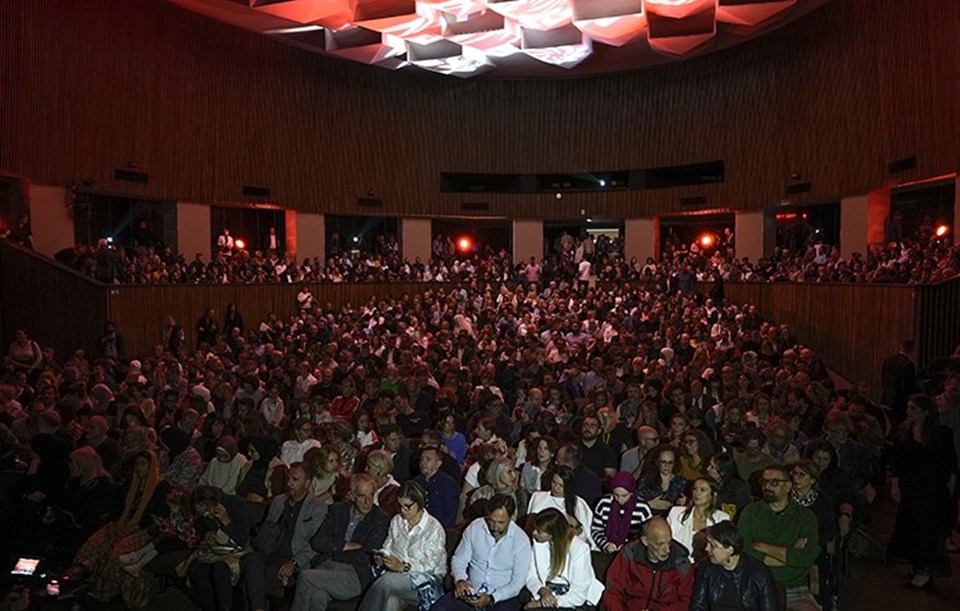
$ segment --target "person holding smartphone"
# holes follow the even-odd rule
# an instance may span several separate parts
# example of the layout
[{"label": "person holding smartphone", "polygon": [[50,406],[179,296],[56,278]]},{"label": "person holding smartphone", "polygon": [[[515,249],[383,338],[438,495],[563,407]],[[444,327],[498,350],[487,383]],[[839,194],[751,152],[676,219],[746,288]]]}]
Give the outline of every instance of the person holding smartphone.
[{"label": "person holding smartphone", "polygon": [[[383,547],[374,554],[373,564],[381,574],[370,587],[360,606],[360,611],[398,611],[408,604],[423,606],[423,602],[432,603],[442,595],[442,580],[446,572],[445,532],[440,522],[426,511],[426,493],[420,485],[412,480],[401,486],[397,494],[399,513],[391,519],[388,535]],[[424,596],[434,599],[425,601],[419,599]],[[420,588],[427,583],[430,587]]]}]

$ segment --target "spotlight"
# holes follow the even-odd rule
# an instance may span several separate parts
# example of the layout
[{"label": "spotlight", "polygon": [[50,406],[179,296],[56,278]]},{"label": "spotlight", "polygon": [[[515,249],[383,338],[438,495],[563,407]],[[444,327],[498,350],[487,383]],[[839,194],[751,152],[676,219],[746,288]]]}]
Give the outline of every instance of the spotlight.
[{"label": "spotlight", "polygon": [[562,193],[557,192],[555,196],[557,200],[563,199],[562,198]]},{"label": "spotlight", "polygon": [[941,224],[936,228],[935,233],[936,237],[941,238],[945,236],[949,231],[949,227],[945,224]]},{"label": "spotlight", "polygon": [[709,233],[705,233],[700,236],[699,241],[701,246],[706,249],[712,247],[715,243],[715,236]]},{"label": "spotlight", "polygon": [[468,237],[462,237],[457,240],[457,246],[461,252],[468,252],[472,247],[472,242]]},{"label": "spotlight", "polygon": [[360,241],[360,237],[358,236],[354,236],[352,239],[353,242],[355,243],[359,243]]},{"label": "spotlight", "polygon": [[113,237],[108,236],[106,239],[106,241],[110,244],[112,244],[114,241]]},{"label": "spotlight", "polygon": [[599,181],[599,185],[602,187],[605,187],[606,185],[606,181],[602,179]]},{"label": "spotlight", "polygon": [[234,242],[234,245],[237,250],[242,250],[244,249],[246,245],[244,240],[240,238],[236,238]]}]

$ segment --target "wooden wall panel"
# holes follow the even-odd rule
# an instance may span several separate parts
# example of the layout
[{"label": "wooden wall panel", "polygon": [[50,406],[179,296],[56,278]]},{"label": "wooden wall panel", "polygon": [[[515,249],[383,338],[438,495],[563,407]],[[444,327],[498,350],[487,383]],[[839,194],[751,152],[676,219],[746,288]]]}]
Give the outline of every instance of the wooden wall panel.
[{"label": "wooden wall panel", "polygon": [[936,360],[951,356],[960,345],[960,278],[934,285],[930,285],[917,288],[918,315],[917,319],[918,331],[915,337],[917,343],[916,356],[920,366],[931,365]]},{"label": "wooden wall panel", "polygon": [[[199,16],[161,0],[124,1],[38,0],[0,3],[0,81],[5,89],[0,111],[0,169],[50,184],[90,177],[106,190],[207,203],[239,201],[243,184],[271,187],[275,203],[307,212],[357,214],[356,198],[372,190],[387,203],[380,214],[425,216],[456,213],[465,196],[439,193],[440,171],[507,172],[570,172],[651,167],[724,158],[727,178],[723,185],[603,194],[568,194],[559,202],[551,195],[469,195],[470,201],[488,201],[491,215],[548,219],[577,218],[582,208],[595,217],[632,218],[678,210],[681,195],[706,195],[709,207],[755,208],[780,200],[793,171],[812,181],[813,191],[799,200],[816,200],[864,193],[886,181],[886,162],[902,156],[917,155],[918,169],[901,177],[938,175],[960,169],[958,94],[960,51],[957,0],[932,0],[911,4],[908,17],[901,0],[836,0],[783,29],[723,52],[657,69],[590,78],[542,80],[462,80],[410,71],[396,73],[311,54]],[[148,185],[115,182],[112,171],[132,160],[151,177]]]},{"label": "wooden wall panel", "polygon": [[875,398],[879,398],[881,366],[884,358],[895,352],[901,339],[915,337],[918,312],[915,306],[915,288],[911,286],[852,284],[731,284],[726,285],[726,296],[736,303],[754,303],[766,318],[789,324],[799,338],[823,357],[828,366],[852,382],[867,381]]},{"label": "wooden wall panel", "polygon": [[30,251],[24,250],[0,239],[0,313],[2,317],[2,344],[5,356],[7,346],[14,340],[16,330],[22,328],[42,346],[52,346],[62,363],[76,348],[84,348],[89,356],[94,354],[106,320],[106,288],[91,281],[86,277],[70,269],[56,265]]}]

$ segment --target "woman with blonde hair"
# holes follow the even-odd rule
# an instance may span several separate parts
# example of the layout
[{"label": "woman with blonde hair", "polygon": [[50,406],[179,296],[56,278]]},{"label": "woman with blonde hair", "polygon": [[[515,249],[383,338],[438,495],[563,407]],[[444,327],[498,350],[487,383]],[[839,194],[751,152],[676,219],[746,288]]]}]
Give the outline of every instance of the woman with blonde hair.
[{"label": "woman with blonde hair", "polygon": [[524,609],[547,608],[573,609],[586,605],[597,605],[602,595],[604,587],[595,577],[591,561],[591,548],[574,534],[565,515],[557,508],[548,508],[537,514],[534,520],[534,525],[531,562],[525,585],[532,595],[531,601],[525,605]]},{"label": "woman with blonde hair", "polygon": [[336,448],[329,445],[309,450],[304,457],[304,464],[312,478],[311,489],[314,495],[325,504],[330,504],[345,499],[350,486],[349,477],[341,468],[340,455]]}]

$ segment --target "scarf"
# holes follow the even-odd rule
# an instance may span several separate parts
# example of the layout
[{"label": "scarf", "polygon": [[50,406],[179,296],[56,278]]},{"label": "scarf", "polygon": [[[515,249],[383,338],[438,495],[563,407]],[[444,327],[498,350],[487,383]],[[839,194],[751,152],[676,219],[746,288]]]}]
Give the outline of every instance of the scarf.
[{"label": "scarf", "polygon": [[138,525],[144,513],[152,498],[155,490],[160,480],[157,455],[151,450],[143,450],[136,455],[148,455],[150,462],[149,469],[145,478],[137,475],[135,469],[126,497],[123,511],[118,521],[118,525],[123,526],[130,524]]},{"label": "scarf", "polygon": [[621,488],[629,491],[631,495],[627,503],[620,505],[611,494],[610,512],[605,529],[605,534],[608,541],[620,545],[625,544],[628,540],[632,524],[633,513],[636,505],[636,481],[630,472],[621,471],[612,478],[610,484],[610,489]]}]

